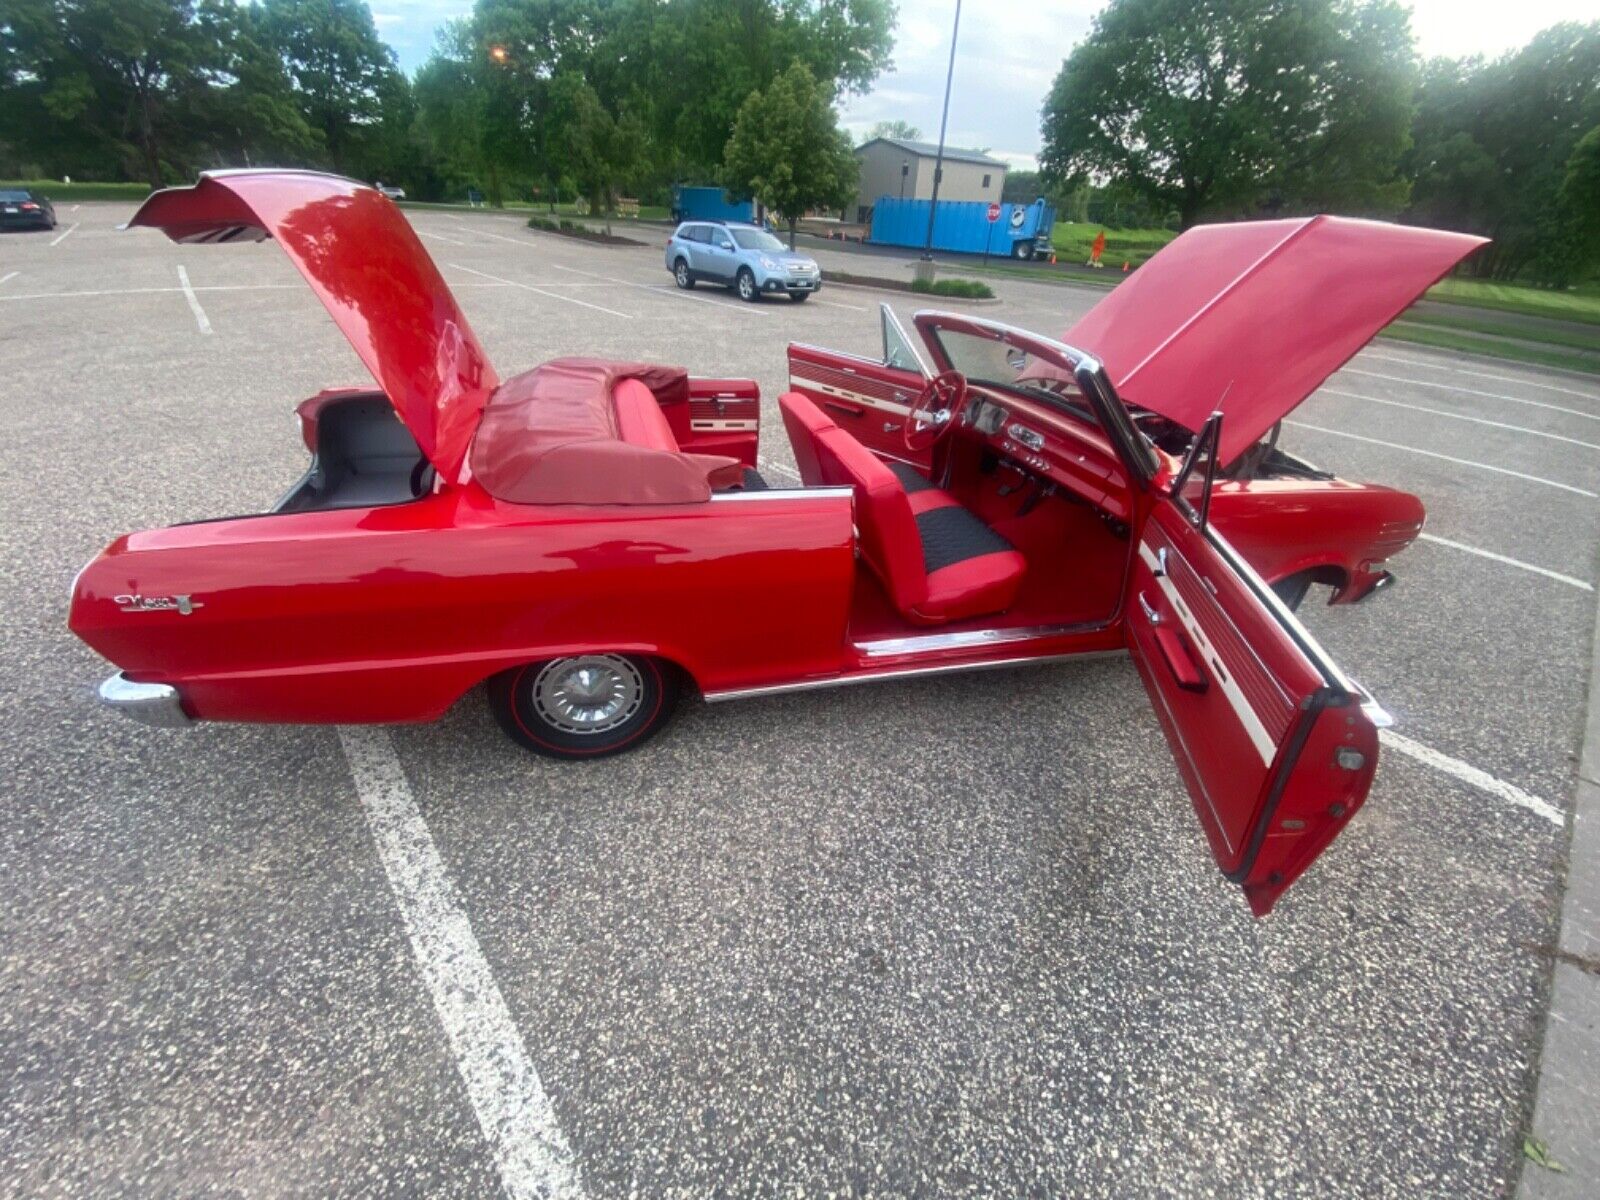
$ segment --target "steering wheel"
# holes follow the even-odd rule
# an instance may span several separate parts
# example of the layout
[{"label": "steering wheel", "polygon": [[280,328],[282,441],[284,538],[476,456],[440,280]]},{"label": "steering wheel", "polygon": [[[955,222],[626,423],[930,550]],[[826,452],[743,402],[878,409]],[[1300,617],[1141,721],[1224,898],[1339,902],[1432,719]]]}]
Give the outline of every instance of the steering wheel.
[{"label": "steering wheel", "polygon": [[962,374],[952,369],[943,372],[927,382],[912,407],[902,428],[904,444],[909,451],[917,452],[927,450],[943,439],[954,427],[967,395],[967,382]]}]

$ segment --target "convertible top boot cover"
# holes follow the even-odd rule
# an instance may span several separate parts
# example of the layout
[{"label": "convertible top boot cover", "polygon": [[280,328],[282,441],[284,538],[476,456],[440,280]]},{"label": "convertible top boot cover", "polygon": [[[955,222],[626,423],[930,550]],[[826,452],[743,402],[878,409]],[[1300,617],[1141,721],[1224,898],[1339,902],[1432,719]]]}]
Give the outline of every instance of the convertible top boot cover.
[{"label": "convertible top boot cover", "polygon": [[[562,358],[507,380],[488,400],[469,454],[470,475],[491,495],[505,501],[524,504],[653,505],[706,501],[714,490],[739,485],[742,474],[737,459],[681,452],[658,411],[661,403],[688,402],[688,372],[676,367],[585,358]],[[655,403],[656,414],[643,408],[643,403]]]}]

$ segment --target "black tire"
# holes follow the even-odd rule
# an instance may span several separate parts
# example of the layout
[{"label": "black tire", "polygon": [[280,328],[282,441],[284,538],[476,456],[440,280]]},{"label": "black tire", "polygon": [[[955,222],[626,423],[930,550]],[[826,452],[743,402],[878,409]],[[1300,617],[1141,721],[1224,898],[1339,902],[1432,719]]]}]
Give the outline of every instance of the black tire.
[{"label": "black tire", "polygon": [[1313,576],[1309,571],[1283,578],[1271,586],[1283,603],[1292,611],[1297,611],[1305,599],[1314,580]]},{"label": "black tire", "polygon": [[791,292],[790,297],[793,302],[802,303],[809,299],[811,294],[810,292]]},{"label": "black tire", "polygon": [[695,277],[689,267],[686,259],[680,257],[676,262],[674,268],[674,276],[676,284],[680,289],[687,290],[694,288],[696,282]]},{"label": "black tire", "polygon": [[[534,662],[499,673],[488,682],[488,699],[495,718],[509,736],[527,749],[552,758],[586,760],[619,753],[642,744],[667,722],[679,692],[677,675],[669,665],[644,656],[592,654]],[[573,689],[588,689],[573,697]]]},{"label": "black tire", "polygon": [[1033,255],[1033,242],[1028,240],[1020,240],[1013,245],[1013,257],[1019,260],[1030,260]]},{"label": "black tire", "polygon": [[736,277],[735,286],[736,292],[742,300],[752,303],[758,302],[760,298],[760,292],[755,282],[753,274],[748,268],[741,268]]}]

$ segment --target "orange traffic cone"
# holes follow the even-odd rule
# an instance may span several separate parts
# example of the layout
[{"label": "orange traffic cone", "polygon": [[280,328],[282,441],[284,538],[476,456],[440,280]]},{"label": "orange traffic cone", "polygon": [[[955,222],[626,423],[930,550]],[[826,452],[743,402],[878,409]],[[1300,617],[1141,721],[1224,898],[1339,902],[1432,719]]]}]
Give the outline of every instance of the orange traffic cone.
[{"label": "orange traffic cone", "polygon": [[1122,269],[1123,273],[1128,273],[1130,269],[1130,265],[1129,261],[1125,260]]},{"label": "orange traffic cone", "polygon": [[1053,251],[1049,260],[1051,265],[1056,265],[1057,261],[1057,256]]}]

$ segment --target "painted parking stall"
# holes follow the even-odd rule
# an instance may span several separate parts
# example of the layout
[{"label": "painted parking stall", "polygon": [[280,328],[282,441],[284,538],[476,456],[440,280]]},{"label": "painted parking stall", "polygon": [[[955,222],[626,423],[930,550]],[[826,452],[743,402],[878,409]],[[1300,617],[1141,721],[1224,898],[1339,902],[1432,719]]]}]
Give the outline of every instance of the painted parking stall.
[{"label": "painted parking stall", "polygon": [[[979,1178],[998,1190],[1252,1191],[1264,1146],[1285,1192],[1340,1178],[1356,1191],[1492,1191],[1510,1178],[1536,1063],[1546,963],[1530,950],[1551,936],[1594,605],[1600,535],[1589,450],[1542,437],[1333,396],[1310,399],[1284,443],[1348,477],[1395,483],[1423,494],[1432,535],[1395,560],[1396,588],[1352,610],[1304,609],[1311,632],[1399,718],[1366,809],[1264,926],[1250,926],[1213,875],[1170,765],[1144,754],[1155,732],[1133,671],[1116,661],[699,708],[646,751],[571,774],[518,755],[470,697],[436,726],[395,730],[380,793],[411,798],[389,844],[426,832],[452,924],[482,966],[445,1017],[433,965],[406,925],[428,893],[399,896],[339,740],[310,730],[216,727],[178,736],[101,723],[84,693],[102,666],[66,639],[47,604],[114,530],[260,506],[305,465],[285,405],[363,371],[269,254],[215,255],[114,231],[125,210],[86,203],[72,238],[20,245],[0,292],[58,297],[4,308],[26,332],[6,408],[16,456],[41,474],[7,522],[6,665],[23,701],[0,714],[20,762],[3,831],[17,854],[19,916],[0,981],[41,1049],[6,1064],[31,1090],[8,1122],[19,1189],[63,1177],[84,1191],[131,1179],[174,1190],[207,1190],[245,1176],[312,1193],[372,1183],[485,1193],[540,1176],[506,1169],[559,1129],[586,1195],[709,1194],[737,1179],[782,1178],[805,1190],[959,1191]],[[761,383],[764,467],[790,467],[775,410],[790,339],[872,355],[878,335],[870,313],[778,303],[746,310],[729,297],[677,298],[654,248],[590,248],[485,215],[417,214],[435,257],[496,278],[450,276],[495,362],[588,352],[675,362]],[[1586,411],[1588,384],[1511,367],[1476,381],[1458,360],[1408,350],[1350,389],[1589,441],[1586,418],[1414,383],[1439,381]],[[475,1093],[469,1064],[519,1041],[555,1120],[527,1122],[537,1103]],[[999,319],[1039,305],[1042,288],[1000,285]],[[180,264],[213,332],[203,336],[177,278]],[[148,1134],[83,1140],[78,1123]],[[1308,1095],[1325,1137],[1302,1137]]]}]

